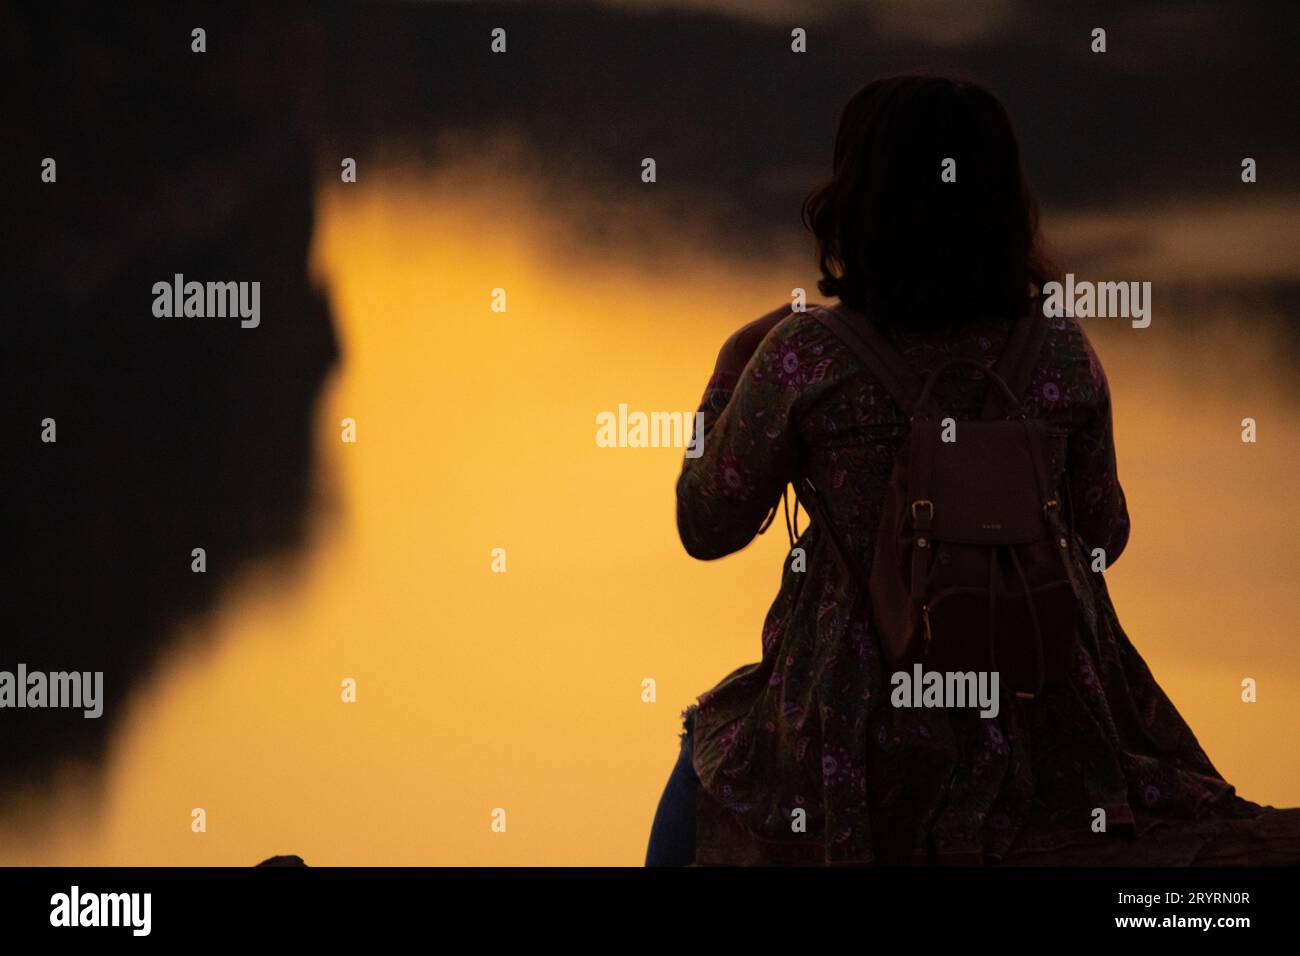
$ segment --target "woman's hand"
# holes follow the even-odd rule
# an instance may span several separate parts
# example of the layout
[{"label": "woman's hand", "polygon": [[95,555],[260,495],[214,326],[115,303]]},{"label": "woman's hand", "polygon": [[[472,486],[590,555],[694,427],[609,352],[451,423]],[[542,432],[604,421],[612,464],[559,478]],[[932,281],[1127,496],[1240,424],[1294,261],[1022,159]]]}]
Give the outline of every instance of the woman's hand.
[{"label": "woman's hand", "polygon": [[761,342],[772,328],[793,311],[791,305],[787,303],[748,323],[731,335],[724,344],[715,363],[714,374],[726,374],[738,377]]}]

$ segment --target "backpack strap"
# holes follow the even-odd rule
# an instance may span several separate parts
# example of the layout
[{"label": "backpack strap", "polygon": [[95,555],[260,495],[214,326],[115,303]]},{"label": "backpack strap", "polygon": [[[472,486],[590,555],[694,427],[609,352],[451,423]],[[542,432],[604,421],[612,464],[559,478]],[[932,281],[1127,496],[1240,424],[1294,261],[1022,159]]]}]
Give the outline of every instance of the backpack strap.
[{"label": "backpack strap", "polygon": [[[1047,322],[1041,310],[1041,299],[1037,297],[1031,300],[1029,309],[1017,322],[1006,347],[994,369],[1018,400],[1022,398],[1029,385],[1048,332]],[[981,417],[985,419],[994,418],[1001,412],[1007,412],[1005,399],[997,389],[990,386]]]},{"label": "backpack strap", "polygon": [[923,381],[907,361],[874,326],[870,319],[859,313],[845,316],[840,308],[820,306],[812,311],[813,317],[831,332],[854,353],[859,360],[889,393],[906,414],[910,414],[923,387]]}]

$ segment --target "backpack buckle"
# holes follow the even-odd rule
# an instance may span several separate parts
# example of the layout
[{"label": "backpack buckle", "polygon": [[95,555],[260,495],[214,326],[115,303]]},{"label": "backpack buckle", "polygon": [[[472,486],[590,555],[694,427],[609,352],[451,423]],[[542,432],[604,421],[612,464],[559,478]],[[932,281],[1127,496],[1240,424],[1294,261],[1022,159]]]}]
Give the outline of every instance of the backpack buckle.
[{"label": "backpack buckle", "polygon": [[932,501],[927,499],[919,499],[912,502],[911,507],[912,518],[914,523],[922,522],[918,511],[923,507],[927,510],[924,520],[924,524],[928,526],[932,520],[933,516],[934,506]]}]

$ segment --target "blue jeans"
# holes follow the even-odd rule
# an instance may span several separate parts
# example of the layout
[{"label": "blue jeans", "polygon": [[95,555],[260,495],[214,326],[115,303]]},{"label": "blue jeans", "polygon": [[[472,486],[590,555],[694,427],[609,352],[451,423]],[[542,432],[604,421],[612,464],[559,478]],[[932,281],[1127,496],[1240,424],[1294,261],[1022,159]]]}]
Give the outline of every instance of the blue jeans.
[{"label": "blue jeans", "polygon": [[683,729],[677,761],[672,770],[656,811],[648,844],[645,863],[647,867],[687,866],[694,862],[696,849],[696,829],[695,825],[696,795],[699,781],[692,764],[694,707],[683,713]]}]

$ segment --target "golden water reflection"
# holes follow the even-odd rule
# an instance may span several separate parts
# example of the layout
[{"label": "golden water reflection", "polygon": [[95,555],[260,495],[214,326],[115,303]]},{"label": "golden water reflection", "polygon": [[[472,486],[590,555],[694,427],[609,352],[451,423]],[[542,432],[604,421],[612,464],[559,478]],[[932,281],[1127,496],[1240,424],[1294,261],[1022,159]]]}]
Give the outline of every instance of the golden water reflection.
[{"label": "golden water reflection", "polygon": [[[466,172],[321,189],[315,266],[338,315],[345,359],[319,413],[320,496],[311,545],[290,567],[255,567],[212,615],[187,627],[187,638],[132,701],[99,791],[72,784],[4,824],[0,864],[250,864],[274,853],[298,853],[314,864],[639,864],[650,818],[674,754],[678,709],[728,671],[758,655],[760,622],[778,582],[783,536],[773,534],[734,558],[705,565],[687,558],[675,538],[672,489],[680,451],[598,449],[593,416],[622,402],[639,409],[693,409],[722,338],[815,278],[804,261],[726,260],[644,218],[664,239],[651,256],[606,245],[592,249],[522,182],[485,184]],[[1110,327],[1096,337],[1115,392],[1121,468],[1136,526],[1129,551],[1109,577],[1122,622],[1223,773],[1253,800],[1300,804],[1294,633],[1297,506],[1289,490],[1296,471],[1295,406],[1257,333],[1179,336],[1177,316],[1157,314],[1151,335]],[[1258,418],[1260,443],[1242,445],[1239,421]],[[1259,703],[1240,702],[1241,678],[1258,679]],[[339,702],[342,678],[358,680],[357,704]],[[339,442],[341,418],[357,420],[357,444]],[[490,573],[490,550],[506,548],[508,573]],[[190,832],[192,807],[207,810],[207,833]],[[490,291],[506,288],[508,312],[489,311]],[[641,703],[644,677],[657,680],[657,704]],[[492,833],[491,812],[507,810],[507,832]]]}]

